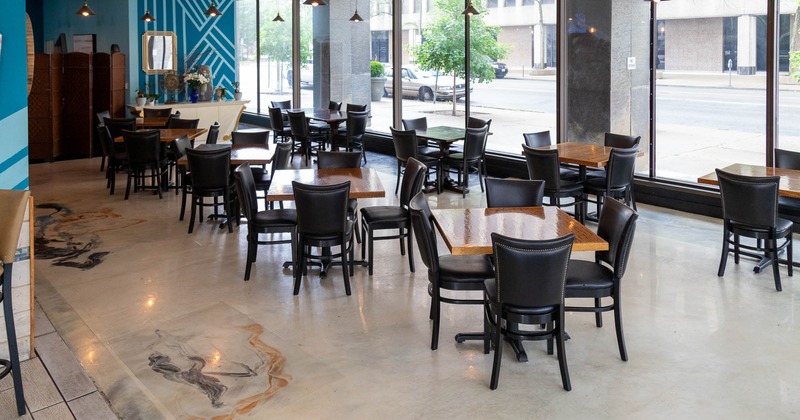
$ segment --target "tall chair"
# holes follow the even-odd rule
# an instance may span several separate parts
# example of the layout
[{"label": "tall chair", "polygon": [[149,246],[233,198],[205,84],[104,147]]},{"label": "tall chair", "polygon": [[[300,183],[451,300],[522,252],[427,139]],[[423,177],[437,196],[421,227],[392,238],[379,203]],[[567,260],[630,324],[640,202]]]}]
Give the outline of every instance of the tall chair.
[{"label": "tall chair", "polygon": [[334,139],[334,143],[343,145],[348,151],[352,151],[356,149],[360,150],[360,156],[366,165],[366,156],[364,149],[363,138],[366,132],[367,125],[369,118],[369,111],[353,111],[347,113],[347,124],[346,133],[343,135],[337,135]]},{"label": "tall chair", "polygon": [[484,162],[485,150],[489,127],[489,123],[479,128],[467,128],[464,143],[464,148],[462,152],[451,153],[443,159],[442,165],[457,168],[457,174],[458,184],[462,186],[462,196],[464,198],[469,185],[469,174],[471,169],[475,169],[478,175],[481,191],[484,191],[483,179],[486,175]]},{"label": "tall chair", "polygon": [[441,185],[438,173],[439,169],[439,158],[420,154],[419,150],[417,146],[418,143],[415,131],[411,130],[397,130],[390,127],[397,161],[397,177],[395,195],[399,190],[401,175],[405,169],[407,163],[410,158],[414,158],[424,164],[430,170],[431,167],[437,167],[436,187],[437,191],[441,189]]},{"label": "tall chair", "polygon": [[[308,165],[310,157],[314,150],[322,150],[326,139],[327,135],[310,132],[308,120],[307,120],[303,111],[295,112],[288,112],[291,131],[296,151],[299,147],[301,153],[305,158],[305,164]],[[314,142],[318,143],[316,147],[312,146]]]},{"label": "tall chair", "polygon": [[[355,168],[361,168],[361,154],[357,152],[327,151],[319,151],[317,155],[317,164],[319,169]],[[358,200],[351,197],[348,201],[348,216],[354,223],[354,230],[357,242],[361,243],[361,238],[357,215],[358,204]]]},{"label": "tall chair", "polygon": [[[764,252],[764,257],[771,259],[776,290],[782,291],[779,269],[779,253],[785,250],[789,277],[793,275],[792,260],[792,222],[778,217],[778,196],[780,177],[755,177],[732,174],[716,169],[722,203],[723,223],[723,244],[718,276],[723,277],[729,252],[734,252],[734,262],[738,264],[740,254],[759,258],[754,252]],[[739,240],[741,236],[757,239],[755,245],[742,244]],[[778,240],[782,240],[780,246]]]},{"label": "tall chair", "polygon": [[623,199],[627,205],[634,203],[632,189],[635,166],[635,161],[639,150],[634,148],[626,149],[616,148],[611,150],[605,173],[603,177],[591,177],[587,179],[584,185],[584,189],[585,193],[595,195],[597,208],[598,218],[601,214],[604,201],[606,197]]},{"label": "tall chair", "polygon": [[[560,177],[558,150],[554,149],[550,150],[534,149],[523,144],[523,150],[528,168],[529,178],[533,180],[542,180],[545,182],[544,193],[550,202],[546,205],[555,206],[560,208],[565,207],[574,206],[574,213],[579,222],[583,223],[585,218],[585,200],[582,184],[568,180],[565,180]],[[566,198],[572,199],[572,202],[561,202]]]},{"label": "tall chair", "polygon": [[[424,193],[420,192],[413,197],[409,203],[412,227],[423,262],[428,269],[428,292],[431,297],[430,319],[433,323],[432,327],[431,350],[436,350],[438,345],[441,311],[441,303],[465,305],[477,305],[484,304],[482,300],[465,297],[443,296],[441,290],[447,290],[455,292],[483,290],[485,280],[494,277],[494,269],[490,257],[486,255],[439,255],[436,236],[434,231],[431,211]],[[460,333],[455,336],[458,343],[468,339],[484,340],[484,333]]]},{"label": "tall chair", "polygon": [[[420,118],[404,119],[401,120],[404,130],[416,131],[417,130],[427,130],[428,126],[427,117],[418,117]],[[417,141],[420,155],[431,156],[438,157],[441,153],[440,149],[435,146],[431,146],[426,139],[418,138]]]},{"label": "tall chair", "polygon": [[280,108],[270,107],[268,109],[271,127],[273,134],[273,142],[278,143],[279,136],[284,141],[290,140],[291,136],[291,129],[287,120],[285,120]]},{"label": "tall chair", "polygon": [[[614,311],[616,333],[620,356],[623,361],[627,361],[628,357],[624,339],[622,320],[622,303],[621,282],[625,272],[632,245],[638,214],[632,209],[612,199],[607,204],[599,221],[597,234],[609,243],[609,250],[595,252],[595,261],[570,260],[566,280],[565,297],[569,299],[576,298],[593,299],[594,306],[566,306],[565,310],[569,312],[595,312],[595,321],[598,328],[602,327],[602,312]],[[611,297],[612,304],[602,306],[601,299]]]},{"label": "tall chair", "polygon": [[[490,385],[491,389],[497,389],[503,348],[503,337],[519,340],[548,340],[548,354],[552,354],[552,341],[555,339],[563,389],[571,390],[564,344],[564,301],[565,279],[575,234],[544,241],[517,239],[492,232],[493,253],[496,265],[495,277],[485,281],[484,352],[488,354],[491,340],[495,352]],[[542,330],[521,330],[519,325],[542,325]]]},{"label": "tall chair", "polygon": [[25,414],[25,402],[22,377],[21,373],[12,299],[12,274],[19,237],[30,196],[30,192],[21,190],[0,190],[0,239],[0,273],[1,289],[0,299],[3,309],[8,349],[9,360],[0,360],[0,364],[3,368],[0,372],[0,378],[12,374],[17,413],[20,417]]},{"label": "tall chair", "polygon": [[[330,185],[308,185],[293,181],[293,189],[297,211],[297,232],[298,236],[297,259],[297,264],[294,268],[295,272],[294,295],[298,295],[303,275],[306,271],[307,260],[311,258],[317,259],[341,257],[346,295],[351,295],[351,291],[349,278],[353,270],[353,221],[347,217],[347,204],[350,187],[349,181],[343,183]],[[312,246],[321,248],[340,247],[340,253],[326,256],[311,255],[310,250]]]},{"label": "tall chair", "polygon": [[486,178],[486,199],[488,208],[513,207],[524,207],[541,206],[543,201],[545,181],[539,180],[504,179]]},{"label": "tall chair", "polygon": [[[213,206],[216,211],[216,199],[222,197],[229,232],[232,232],[232,211],[233,187],[230,183],[230,164],[231,148],[226,148],[209,150],[187,149],[186,153],[191,173],[191,212],[188,233],[192,233],[195,222],[197,209],[200,208],[200,220],[204,219],[202,208],[206,206]],[[215,204],[206,204],[203,199],[207,197],[214,198]]]},{"label": "tall chair", "polygon": [[528,147],[535,148],[539,147],[548,146],[552,144],[551,136],[549,130],[546,131],[523,133],[523,136],[525,143]]},{"label": "tall chair", "polygon": [[172,112],[172,108],[143,108],[143,118],[166,118],[171,116]]},{"label": "tall chair", "polygon": [[200,119],[188,119],[174,118],[170,118],[166,128],[173,129],[196,129],[199,124]]},{"label": "tall chair", "polygon": [[[405,237],[408,247],[408,256],[410,271],[415,272],[414,263],[410,215],[408,206],[411,198],[421,191],[425,177],[426,167],[416,159],[410,158],[407,163],[406,169],[403,178],[399,206],[374,206],[361,209],[361,230],[369,249],[369,275],[373,275],[374,253],[374,241],[381,240],[399,239],[401,255],[406,255],[403,241]],[[399,233],[395,235],[374,236],[375,231],[382,230],[395,230]],[[365,257],[366,246],[362,246],[361,251],[362,261]]]},{"label": "tall chair", "polygon": [[[248,231],[247,236],[248,248],[244,280],[249,281],[252,264],[257,260],[257,245],[291,243],[292,255],[292,260],[296,259],[296,247],[297,213],[295,209],[284,209],[259,211],[258,207],[255,184],[249,164],[245,163],[237,167],[234,172],[236,190],[239,203],[246,218]],[[282,233],[280,232],[291,233],[290,240],[259,241],[259,234],[274,233]]]},{"label": "tall chair", "polygon": [[159,129],[152,130],[132,131],[123,130],[124,143],[127,153],[127,164],[128,174],[125,201],[130,197],[131,182],[135,181],[134,191],[144,187],[149,171],[152,185],[156,188],[160,199],[163,198],[162,191],[162,182],[167,175],[168,165],[165,150],[161,145]]},{"label": "tall chair", "polygon": [[217,142],[220,130],[220,125],[219,123],[215,121],[210,127],[207,134],[206,140],[206,144],[217,144]]}]

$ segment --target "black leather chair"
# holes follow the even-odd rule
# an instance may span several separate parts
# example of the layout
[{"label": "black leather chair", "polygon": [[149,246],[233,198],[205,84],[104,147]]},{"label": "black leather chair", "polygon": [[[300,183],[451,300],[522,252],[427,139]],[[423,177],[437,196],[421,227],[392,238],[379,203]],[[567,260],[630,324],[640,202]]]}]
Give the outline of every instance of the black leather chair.
[{"label": "black leather chair", "polygon": [[291,103],[290,99],[285,101],[272,101],[270,102],[272,107],[286,110],[291,109]]},{"label": "black leather chair", "polygon": [[539,180],[504,179],[486,178],[486,199],[488,208],[511,207],[524,207],[541,206],[543,201],[545,181]]},{"label": "black leather chair", "polygon": [[[583,185],[577,182],[560,178],[560,169],[557,149],[548,150],[534,149],[523,144],[523,150],[527,164],[529,176],[530,180],[541,180],[545,181],[544,194],[549,200],[548,206],[556,206],[560,208],[565,207],[574,206],[574,213],[579,222],[583,223],[585,219],[585,198],[583,190]],[[562,203],[563,198],[571,198],[572,202]]]},{"label": "black leather chair", "polygon": [[[271,164],[269,175],[269,179],[264,179],[262,175],[262,180],[256,180],[256,184],[257,190],[264,190],[264,199],[267,200],[264,208],[273,208],[275,203],[274,201],[269,201],[266,192],[268,190],[275,175],[276,170],[286,169],[290,167],[291,160],[292,144],[288,142],[276,144],[276,147]],[[281,209],[283,208],[283,202],[279,201],[278,203]]]},{"label": "black leather chair", "polygon": [[[441,315],[441,303],[475,305],[483,304],[483,300],[476,299],[442,296],[441,290],[458,291],[479,291],[484,289],[484,280],[494,277],[494,270],[490,257],[486,255],[439,255],[436,236],[434,231],[431,211],[424,193],[420,192],[415,195],[409,203],[412,227],[423,262],[428,269],[428,277],[429,281],[428,292],[431,297],[430,318],[433,322],[431,344],[431,350],[437,350]],[[480,340],[484,339],[484,333],[460,333],[456,335],[456,341],[461,342],[467,339],[473,339]]]},{"label": "black leather chair", "polygon": [[251,129],[247,130],[235,130],[231,133],[232,139],[231,137],[232,144],[238,145],[245,144],[261,145],[268,146],[269,142],[269,137],[270,131],[265,129]]},{"label": "black leather chair", "polygon": [[[417,140],[419,151],[419,155],[434,157],[440,157],[441,152],[438,146],[429,144],[427,140],[419,137]],[[401,120],[404,130],[427,130],[428,126],[427,121],[427,117],[418,117],[420,118],[404,119]]]},{"label": "black leather chair", "polygon": [[104,156],[107,158],[106,173],[107,184],[106,188],[110,188],[110,195],[114,195],[115,187],[116,173],[121,169],[125,168],[127,159],[127,154],[124,150],[124,142],[123,145],[122,150],[118,150],[113,139],[110,134],[108,128],[104,124],[97,127],[98,136]]},{"label": "black leather chair", "polygon": [[[625,272],[632,245],[638,214],[632,208],[612,199],[606,205],[598,225],[597,234],[609,243],[609,251],[595,251],[595,261],[571,260],[567,271],[565,294],[566,299],[579,298],[593,299],[594,306],[566,306],[565,310],[569,312],[595,312],[595,321],[598,328],[602,327],[602,312],[614,311],[616,333],[620,356],[623,361],[627,361],[628,357],[624,339],[622,320],[622,303],[621,282]],[[611,297],[612,303],[603,307],[601,299]]]},{"label": "black leather chair", "polygon": [[166,128],[171,129],[196,129],[199,124],[200,119],[190,119],[174,118],[170,118]]},{"label": "black leather chair", "polygon": [[177,196],[179,190],[183,190],[184,194],[180,218],[179,220],[183,221],[183,211],[185,207],[185,198],[186,182],[190,183],[190,172],[184,167],[177,165],[177,161],[182,157],[186,155],[186,150],[192,148],[191,143],[187,136],[183,136],[170,143],[170,148],[172,159],[174,159],[170,164],[175,166],[175,192]]},{"label": "black leather chair", "polygon": [[273,142],[278,144],[278,138],[281,138],[281,141],[288,141],[291,137],[291,129],[288,123],[288,120],[285,120],[280,108],[271,107],[268,109],[272,133],[273,131]]},{"label": "black leather chair", "polygon": [[[780,177],[754,177],[732,174],[716,169],[722,203],[723,223],[723,244],[718,276],[723,277],[729,252],[734,252],[734,263],[739,264],[739,254],[760,258],[755,252],[764,252],[764,256],[772,262],[776,291],[782,291],[779,269],[779,253],[785,250],[789,277],[793,275],[792,260],[792,221],[778,217],[778,194]],[[739,240],[741,236],[757,239],[755,245],[742,244]],[[779,246],[779,240],[783,240]]]},{"label": "black leather chair", "polygon": [[464,198],[469,185],[469,173],[473,169],[477,172],[481,191],[484,191],[483,179],[486,175],[484,162],[485,150],[489,128],[489,124],[486,124],[480,128],[467,128],[464,143],[464,148],[462,152],[451,153],[441,161],[442,166],[448,166],[457,170],[457,182],[462,188],[462,196]]},{"label": "black leather chair", "polygon": [[348,151],[352,151],[356,149],[360,150],[360,156],[366,165],[366,155],[364,151],[363,137],[364,137],[369,119],[369,111],[353,111],[347,113],[347,127],[344,135],[337,135],[334,139],[334,144],[342,146]]},{"label": "black leather chair", "polygon": [[635,164],[638,152],[637,148],[613,148],[610,153],[604,176],[598,177],[589,177],[584,184],[584,193],[596,195],[596,200],[598,219],[602,212],[603,203],[607,197],[623,199],[628,206],[632,204],[635,210],[635,204],[632,189]]},{"label": "black leather chair", "polygon": [[[324,150],[323,146],[328,136],[320,133],[311,133],[308,122],[303,111],[296,112],[288,111],[289,122],[294,143],[296,145],[295,150],[299,147],[301,154],[305,156],[305,164],[308,165],[310,157],[315,150]],[[315,148],[313,143],[318,144]]]},{"label": "black leather chair", "polygon": [[136,118],[104,118],[104,124],[108,129],[112,139],[122,136],[122,131],[125,130],[132,131],[136,131],[137,128],[136,123]]},{"label": "black leather chair", "polygon": [[171,116],[172,112],[172,108],[143,108],[143,118],[166,118]]},{"label": "black leather chair", "polygon": [[342,102],[339,102],[331,100],[330,99],[328,109],[330,110],[337,111],[341,110]]},{"label": "black leather chair", "polygon": [[[246,218],[248,231],[247,236],[248,247],[244,281],[249,280],[251,271],[252,263],[257,260],[257,245],[291,243],[292,251],[292,260],[296,259],[296,249],[297,213],[295,209],[284,209],[259,211],[256,193],[256,187],[249,164],[245,163],[237,167],[234,172],[236,190],[239,203]],[[259,241],[259,234],[274,233],[282,233],[280,232],[290,233],[290,240]]]},{"label": "black leather chair", "polygon": [[539,147],[548,146],[552,144],[551,136],[549,130],[544,131],[527,133],[523,133],[523,136],[525,143],[528,147],[535,148]]},{"label": "black leather chair", "polygon": [[[410,158],[407,163],[400,192],[400,203],[396,206],[374,206],[361,209],[361,233],[367,244],[361,248],[361,258],[365,258],[366,248],[369,248],[369,257],[368,261],[369,275],[373,275],[374,255],[374,241],[381,240],[399,239],[401,255],[406,255],[403,241],[405,237],[408,247],[408,256],[410,271],[415,272],[414,263],[410,215],[408,207],[411,198],[421,191],[425,177],[426,167],[416,159]],[[375,231],[395,229],[399,232],[395,235],[375,236]]]},{"label": "black leather chair", "polygon": [[[97,127],[104,125],[104,118],[111,118],[110,110],[106,110],[101,112],[96,113],[97,121]],[[106,160],[108,156],[104,148],[103,150],[103,154],[101,157],[101,163],[100,172],[104,171]],[[103,146],[98,134],[97,140],[100,144],[102,149]]]},{"label": "black leather chair", "polygon": [[638,147],[641,140],[641,136],[633,136],[620,134],[608,133],[608,132],[604,134],[604,146],[608,147],[619,148],[631,148]]},{"label": "black leather chair", "polygon": [[346,106],[346,112],[350,113],[351,112],[359,112],[368,111],[368,105],[364,104],[363,105],[359,104],[355,104],[349,103]]},{"label": "black leather chair", "polygon": [[[484,281],[485,289],[484,352],[489,353],[489,340],[493,344],[495,352],[490,385],[491,389],[497,389],[503,346],[503,336],[516,340],[548,340],[548,354],[552,354],[552,341],[555,340],[563,388],[569,392],[571,388],[564,345],[564,301],[565,279],[574,238],[573,234],[550,240],[539,241],[518,239],[492,233],[493,253],[496,265],[495,278]],[[523,324],[544,326],[542,330],[523,330],[518,327]]]},{"label": "black leather chair", "polygon": [[397,130],[390,127],[397,161],[397,174],[395,195],[399,190],[401,176],[408,160],[412,158],[416,159],[421,162],[427,167],[429,172],[432,167],[436,167],[437,172],[436,181],[436,186],[437,192],[441,187],[438,174],[439,166],[439,158],[427,155],[420,154],[416,134],[414,130]]},{"label": "black leather chair", "polygon": [[[778,195],[778,211],[780,216],[789,219],[793,221],[800,220],[800,198],[788,197]],[[775,148],[775,167],[782,168],[800,170],[800,152],[786,150]]]},{"label": "black leather chair", "polygon": [[217,142],[220,130],[220,125],[219,123],[215,121],[210,127],[207,134],[206,140],[206,144],[217,144]]},{"label": "black leather chair", "polygon": [[[347,205],[350,187],[349,181],[343,183],[330,185],[308,185],[293,181],[293,189],[297,211],[298,255],[295,271],[294,295],[299,294],[301,281],[306,269],[308,259],[317,259],[341,257],[346,295],[351,295],[351,291],[349,278],[353,270],[353,221],[347,217]],[[311,254],[309,248],[313,247],[328,248],[337,246],[341,248],[338,254],[324,256]]]},{"label": "black leather chair", "polygon": [[[216,211],[218,198],[222,198],[225,211],[226,222],[229,232],[232,232],[232,214],[233,186],[230,181],[230,160],[231,152],[230,148],[206,150],[187,149],[186,154],[191,172],[191,193],[192,199],[191,212],[188,233],[192,234],[198,207],[200,211],[200,219],[203,220],[203,207],[210,206]],[[214,204],[206,204],[203,199],[207,197],[214,198]]]},{"label": "black leather chair", "polygon": [[[317,164],[319,169],[355,168],[361,167],[361,152],[324,151],[319,151],[317,155]],[[348,199],[348,217],[355,222],[354,231],[356,236],[357,242],[361,243],[361,238],[359,234],[359,229],[357,216],[358,202],[355,198]]]},{"label": "black leather chair", "polygon": [[125,201],[130,197],[131,181],[135,181],[134,191],[144,187],[149,172],[151,183],[157,190],[159,198],[163,198],[162,191],[162,182],[167,175],[168,163],[165,149],[161,145],[159,129],[154,130],[132,131],[123,130],[122,134],[127,154],[127,164],[128,174]]}]

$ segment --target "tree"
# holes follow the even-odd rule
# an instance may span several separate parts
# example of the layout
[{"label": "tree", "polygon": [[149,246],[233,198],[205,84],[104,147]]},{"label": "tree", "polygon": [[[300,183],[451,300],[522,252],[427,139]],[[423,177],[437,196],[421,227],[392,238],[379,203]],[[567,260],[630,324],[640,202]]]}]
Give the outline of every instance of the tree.
[{"label": "tree", "polygon": [[[423,70],[433,70],[445,74],[452,74],[454,92],[455,90],[457,77],[465,78],[465,18],[461,13],[464,8],[464,0],[435,0],[434,7],[436,13],[431,21],[422,29],[424,42],[409,51],[416,59],[417,65]],[[489,63],[489,58],[497,60],[506,57],[508,48],[498,43],[497,38],[500,28],[487,26],[484,19],[488,11],[479,5],[475,5],[481,14],[470,16],[470,82],[488,82],[494,78],[494,71]],[[454,97],[453,106],[453,115],[456,115],[456,102]]]},{"label": "tree", "polygon": [[790,40],[789,51],[790,68],[789,70],[790,74],[796,81],[800,82],[800,14],[800,0],[797,3],[797,8],[795,12],[792,16],[792,23],[790,31]]},{"label": "tree", "polygon": [[[276,76],[279,92],[282,93],[284,72],[282,68],[282,63],[290,63],[292,58],[292,48],[291,9],[279,9],[276,4],[273,3],[261,10],[260,43],[262,56],[266,56],[270,60],[274,60],[279,64]],[[301,65],[305,65],[311,61],[311,50],[312,18],[309,8],[301,8],[301,33],[300,49]],[[287,16],[285,22],[273,22],[272,18],[281,10],[283,16]],[[299,76],[299,70],[294,73]]]}]

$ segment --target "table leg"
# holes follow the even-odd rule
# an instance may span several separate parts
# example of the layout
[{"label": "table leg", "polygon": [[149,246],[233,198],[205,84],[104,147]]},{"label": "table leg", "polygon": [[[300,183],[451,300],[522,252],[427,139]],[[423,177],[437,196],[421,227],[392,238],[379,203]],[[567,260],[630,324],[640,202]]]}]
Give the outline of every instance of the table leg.
[{"label": "table leg", "polygon": [[[458,185],[457,181],[450,178],[449,167],[441,164],[439,170],[442,171],[441,188],[458,193],[466,193],[470,191],[465,187]],[[439,141],[438,144],[441,152],[440,157],[440,163],[449,155],[449,150],[451,142],[445,141]],[[468,173],[465,170],[464,178],[468,177]]]}]

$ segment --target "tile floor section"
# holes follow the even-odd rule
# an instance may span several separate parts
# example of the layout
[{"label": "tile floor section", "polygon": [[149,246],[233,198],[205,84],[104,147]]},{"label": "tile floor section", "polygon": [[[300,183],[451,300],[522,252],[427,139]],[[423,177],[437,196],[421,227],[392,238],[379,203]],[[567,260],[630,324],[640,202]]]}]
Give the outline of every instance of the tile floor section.
[{"label": "tile floor section", "polygon": [[[569,313],[565,322],[572,338],[565,346],[574,391],[562,390],[556,357],[546,355],[544,342],[525,342],[530,362],[518,363],[506,345],[498,390],[488,390],[493,355],[483,355],[481,342],[454,343],[453,334],[482,328],[480,307],[443,305],[439,350],[431,352],[427,272],[417,252],[415,273],[411,272],[395,241],[377,241],[375,275],[357,267],[351,296],[345,296],[340,269],[335,268],[324,278],[310,269],[297,296],[292,295],[292,274],[280,264],[290,258],[288,245],[260,246],[250,282],[243,282],[246,241],[244,224],[229,234],[210,221],[199,223],[192,235],[187,234],[187,221],[179,222],[180,197],[169,193],[161,200],[150,192],[137,192],[126,202],[121,191],[109,197],[97,159],[31,165],[30,185],[38,206],[39,235],[52,247],[71,248],[70,264],[55,264],[55,260],[36,258],[36,299],[58,333],[36,330],[37,358],[25,363],[26,376],[49,373],[57,384],[26,388],[32,418],[106,418],[108,410],[84,416],[82,410],[101,409],[104,396],[119,417],[135,419],[209,418],[514,418],[800,418],[800,365],[796,357],[800,339],[797,328],[800,289],[782,268],[784,292],[774,291],[771,270],[755,275],[748,259],[737,266],[730,261],[724,278],[716,277],[722,227],[719,220],[642,205],[633,250],[623,284],[624,322],[630,362],[620,362],[611,315],[603,328],[596,328],[592,314]],[[394,160],[370,155],[370,165],[379,169],[387,198],[358,201],[361,207],[394,202]],[[428,195],[432,207],[480,207],[486,200],[475,187],[465,200],[456,194]],[[91,380],[72,367],[58,373],[49,367],[73,356]],[[8,385],[0,395],[3,416],[13,412]],[[592,254],[574,253],[575,258],[592,259]]]}]

